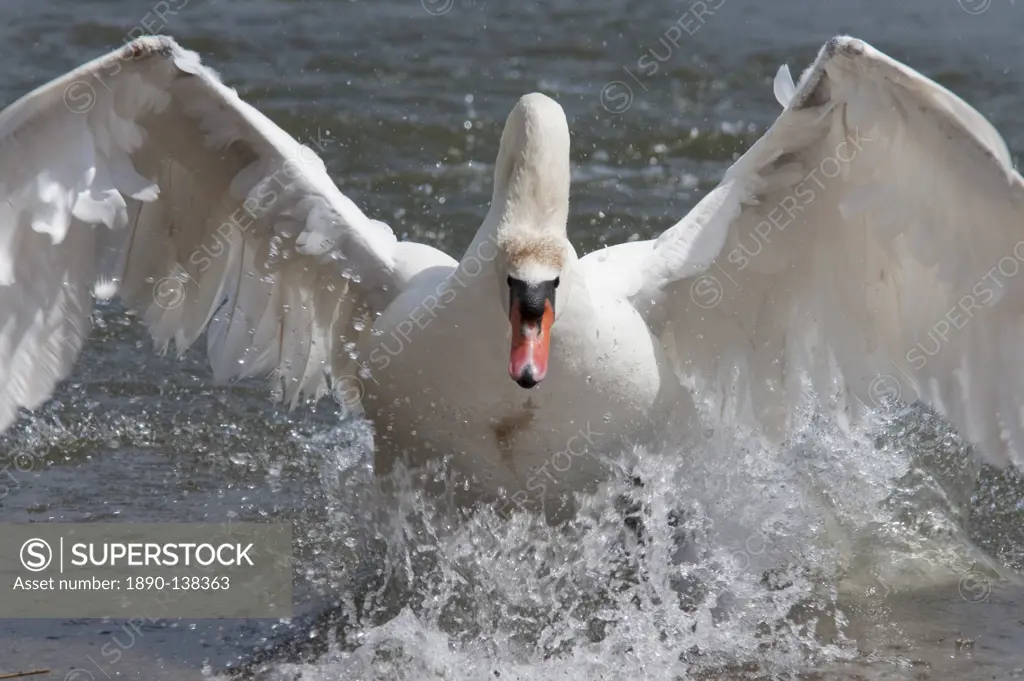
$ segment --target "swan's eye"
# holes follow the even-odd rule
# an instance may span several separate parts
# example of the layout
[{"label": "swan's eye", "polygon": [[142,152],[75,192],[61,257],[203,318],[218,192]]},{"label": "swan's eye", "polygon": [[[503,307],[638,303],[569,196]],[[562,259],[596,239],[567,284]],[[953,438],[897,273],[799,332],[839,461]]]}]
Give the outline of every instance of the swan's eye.
[{"label": "swan's eye", "polygon": [[560,283],[560,277],[556,277],[553,282],[553,287],[557,289]]}]

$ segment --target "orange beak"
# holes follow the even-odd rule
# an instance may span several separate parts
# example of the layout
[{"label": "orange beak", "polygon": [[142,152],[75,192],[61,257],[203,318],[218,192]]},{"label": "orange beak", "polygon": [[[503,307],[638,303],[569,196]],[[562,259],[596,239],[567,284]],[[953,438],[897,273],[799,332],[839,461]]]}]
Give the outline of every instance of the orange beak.
[{"label": "orange beak", "polygon": [[550,334],[555,315],[551,300],[547,299],[543,301],[543,311],[539,318],[531,314],[524,315],[520,300],[513,294],[510,307],[510,321],[512,329],[512,341],[509,366],[509,374],[522,388],[532,388],[546,377],[548,365]]}]

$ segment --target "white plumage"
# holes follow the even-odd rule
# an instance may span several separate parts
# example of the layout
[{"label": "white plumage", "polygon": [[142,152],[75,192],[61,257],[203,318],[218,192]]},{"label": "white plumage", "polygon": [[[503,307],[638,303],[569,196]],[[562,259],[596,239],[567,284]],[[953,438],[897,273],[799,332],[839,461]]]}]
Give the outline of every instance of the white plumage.
[{"label": "white plumage", "polygon": [[323,392],[326,370],[343,368],[349,358],[329,353],[333,344],[359,340],[352,323],[374,296],[383,305],[399,289],[402,273],[395,260],[396,240],[389,228],[369,219],[330,182],[320,158],[242,101],[191,53],[165,38],[145,38],[76,70],[26,96],[0,115],[0,194],[6,200],[0,222],[0,306],[4,320],[0,348],[0,430],[10,424],[18,406],[36,407],[70,370],[87,330],[92,291],[108,298],[115,293],[140,310],[159,348],[166,349],[171,339],[184,352],[209,324],[208,349],[218,379],[274,372],[287,398]]},{"label": "white plumage", "polygon": [[983,117],[952,93],[858,40],[840,37],[829,42],[795,88],[788,84],[788,70],[780,71],[775,89],[786,109],[765,136],[728,170],[720,186],[679,223],[654,242],[644,268],[652,273],[638,297],[657,299],[684,367],[767,427],[783,432],[800,398],[800,376],[807,375],[820,396],[835,397],[844,412],[891,397],[918,398],[939,410],[994,464],[1024,463],[1023,398],[1024,367],[1018,341],[1024,304],[1024,188],[1001,137]]},{"label": "white plumage", "polygon": [[[845,421],[865,405],[892,397],[923,400],[945,414],[992,464],[1024,463],[1024,367],[1019,350],[1024,308],[1024,190],[1001,137],[979,113],[939,85],[854,38],[833,38],[795,85],[784,66],[773,87],[785,111],[687,217],[653,241],[615,246],[578,259],[567,239],[568,127],[560,107],[541,95],[525,96],[510,115],[496,167],[492,208],[461,262],[421,244],[398,243],[389,227],[366,216],[332,184],[320,159],[243,101],[190,53],[167,38],[145,38],[35,90],[0,115],[0,431],[12,423],[21,407],[37,408],[69,372],[87,335],[92,297],[119,296],[141,312],[159,348],[188,348],[206,329],[209,357],[217,378],[272,374],[287,401],[324,393],[332,380],[355,379],[368,414],[378,425],[378,464],[448,452],[480,478],[485,493],[514,492],[542,498],[581,488],[601,474],[600,454],[621,446],[621,438],[651,437],[666,413],[693,429],[693,404],[682,384],[716,398],[724,416],[760,425],[771,437],[786,433],[798,408],[807,403],[806,384]],[[547,380],[530,391],[516,386],[505,374],[509,333],[507,275],[514,271],[560,277]],[[586,456],[535,491],[537,472],[593,418],[603,432],[587,437]],[[433,297],[427,324],[415,315]],[[383,342],[403,338],[400,351]]]}]

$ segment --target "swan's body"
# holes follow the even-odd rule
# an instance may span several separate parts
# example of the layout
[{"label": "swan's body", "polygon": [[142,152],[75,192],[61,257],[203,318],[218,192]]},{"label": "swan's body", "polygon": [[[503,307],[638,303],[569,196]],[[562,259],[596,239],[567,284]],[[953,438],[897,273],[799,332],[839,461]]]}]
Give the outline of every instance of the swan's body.
[{"label": "swan's body", "polygon": [[[561,108],[544,95],[527,95],[514,108],[503,132],[490,211],[461,262],[420,243],[398,243],[389,227],[368,218],[332,184],[319,159],[229,90],[193,55],[166,38],[145,38],[40,88],[0,113],[0,428],[10,426],[20,407],[38,407],[70,370],[86,336],[92,296],[119,296],[141,311],[159,347],[187,348],[207,329],[210,361],[219,379],[270,373],[288,401],[333,390],[349,406],[361,405],[376,425],[377,466],[384,473],[399,459],[414,466],[442,454],[478,478],[476,497],[508,493],[517,504],[534,505],[585,487],[602,476],[607,453],[666,434],[697,432],[691,388],[712,399],[722,418],[756,424],[770,437],[784,436],[811,388],[844,421],[876,397],[918,397],[942,411],[995,465],[1024,462],[1024,371],[1019,342],[1024,325],[1024,279],[1009,270],[1024,261],[1024,186],[1000,137],[980,114],[932,81],[852,38],[831,40],[797,86],[780,70],[775,92],[785,109],[776,123],[687,217],[653,241],[624,244],[578,258],[567,237],[570,132]],[[81,88],[100,73],[106,90]]]},{"label": "swan's body", "polygon": [[[509,351],[509,321],[494,302],[498,276],[486,262],[484,270],[474,278],[462,268],[455,273],[459,279],[481,285],[454,286],[450,304],[435,310],[435,318],[424,312],[422,302],[435,288],[404,293],[375,324],[382,335],[375,337],[367,348],[374,358],[372,378],[366,382],[366,412],[377,426],[375,444],[379,469],[386,470],[391,458],[413,452],[408,463],[417,464],[432,451],[450,453],[489,490],[504,489],[521,503],[531,504],[582,489],[601,476],[603,454],[621,451],[627,442],[641,442],[655,435],[654,423],[664,423],[664,411],[684,409],[690,403],[642,317],[625,301],[608,301],[603,309],[595,301],[585,272],[569,269],[576,282],[563,275],[560,291],[572,287],[556,328],[563,332],[552,334],[550,368],[547,378],[530,391],[509,380],[505,363],[493,360]],[[408,329],[410,313],[424,322]],[[430,433],[428,450],[421,434]]]},{"label": "swan's body", "polygon": [[[524,97],[509,117],[497,163],[496,177],[517,148],[525,161],[508,174],[522,173],[525,177],[497,183],[491,209],[462,260],[428,271],[397,298],[374,324],[375,332],[360,348],[371,378],[365,381],[367,413],[377,426],[375,442],[377,471],[388,471],[396,458],[414,467],[435,453],[445,453],[480,483],[468,495],[474,499],[503,490],[517,503],[531,505],[558,499],[555,508],[573,491],[583,489],[602,476],[604,455],[623,448],[624,442],[649,440],[669,409],[686,418],[690,403],[643,318],[624,297],[606,297],[599,273],[582,267],[565,235],[568,201],[568,125],[559,106],[541,94]],[[509,379],[507,365],[495,359],[509,352],[510,332],[509,312],[496,303],[509,296],[508,272],[545,267],[560,258],[559,270],[538,279],[560,277],[555,297],[558,323],[550,335],[549,371],[543,381],[527,391]],[[545,229],[531,257],[517,257],[518,252],[531,249],[530,233],[539,227]],[[555,241],[556,256],[543,251],[548,240]],[[516,138],[521,127],[531,133],[526,141]],[[562,170],[549,178],[536,168]]]}]

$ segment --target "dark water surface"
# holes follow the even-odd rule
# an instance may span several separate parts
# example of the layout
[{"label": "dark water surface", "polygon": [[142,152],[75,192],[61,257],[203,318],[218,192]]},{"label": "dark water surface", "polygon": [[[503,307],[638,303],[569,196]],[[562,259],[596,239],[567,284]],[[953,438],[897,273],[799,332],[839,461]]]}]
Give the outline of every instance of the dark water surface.
[{"label": "dark water surface", "polygon": [[[743,519],[778,516],[767,536],[713,534],[691,580],[716,596],[682,608],[666,600],[679,590],[657,553],[672,542],[670,529],[623,572],[613,559],[618,531],[603,521],[570,529],[568,538],[538,527],[481,519],[471,528],[449,528],[429,514],[389,535],[365,511],[369,427],[328,402],[288,412],[272,407],[260,383],[215,387],[200,352],[181,359],[155,357],[132,315],[115,305],[99,308],[96,328],[74,376],[51,403],[0,441],[0,465],[28,452],[32,462],[0,505],[2,522],[292,520],[297,534],[296,622],[162,621],[145,625],[114,665],[99,652],[124,630],[121,621],[0,621],[0,672],[49,667],[42,679],[193,679],[243,666],[265,679],[819,678],[1000,679],[1024,675],[1024,598],[1019,588],[992,578],[991,566],[1024,566],[1024,487],[1014,475],[985,471],[963,508],[951,499],[931,499],[948,468],[964,462],[958,442],[920,412],[889,421],[854,443],[812,431],[805,442],[815,459],[793,454],[767,459],[734,447],[730,462],[652,493],[651,503],[698,485],[772,500],[763,506],[701,501]],[[1024,149],[1024,68],[1020,68],[1024,6],[1003,0],[802,1],[798,0],[613,1],[381,0],[169,0],[165,2],[2,0],[0,102],[4,103],[147,29],[174,35],[284,129],[302,139],[326,140],[322,155],[339,186],[370,214],[389,223],[401,238],[423,240],[458,256],[485,215],[501,125],[518,96],[537,89],[559,100],[574,133],[571,235],[579,251],[656,234],[684,215],[778,114],[771,81],[782,62],[798,73],[832,34],[854,34],[943,83],[978,108],[1002,132],[1015,159]],[[797,515],[780,497],[827,498],[828,511]],[[356,623],[354,602],[376,588],[377,607]],[[930,563],[948,566],[952,578],[932,580],[930,570],[899,566]],[[719,561],[740,552],[753,581]],[[782,563],[794,570],[781,587],[771,577]],[[797,493],[785,486],[798,475],[814,479]],[[947,467],[917,466],[930,456]]]}]

